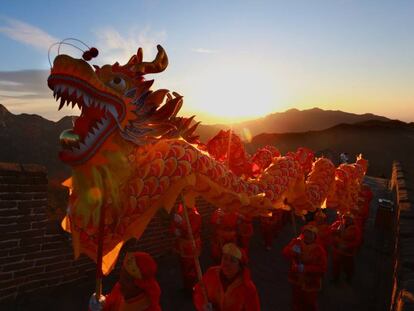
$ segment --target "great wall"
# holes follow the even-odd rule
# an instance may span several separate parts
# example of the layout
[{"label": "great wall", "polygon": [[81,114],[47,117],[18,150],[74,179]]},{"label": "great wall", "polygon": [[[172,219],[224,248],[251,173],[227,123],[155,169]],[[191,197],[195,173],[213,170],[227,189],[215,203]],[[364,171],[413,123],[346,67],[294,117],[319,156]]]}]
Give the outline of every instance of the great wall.
[{"label": "great wall", "polygon": [[[90,284],[94,277],[95,265],[90,259],[84,256],[78,260],[73,260],[73,252],[69,235],[62,230],[58,221],[49,219],[47,211],[47,172],[44,167],[33,164],[0,163],[0,308],[15,305],[18,300],[31,300],[27,297],[52,295],[58,287],[75,288]],[[392,226],[380,235],[375,230],[376,248],[386,259],[381,265],[376,267],[391,272],[383,274],[381,283],[376,287],[381,294],[374,297],[370,310],[414,311],[414,207],[412,203],[413,190],[404,177],[404,170],[398,162],[393,162],[391,180],[371,179],[377,183],[383,183],[384,187],[383,192],[394,200],[395,211],[389,216],[395,218],[386,220]],[[139,242],[127,245],[129,249],[137,249],[147,251],[159,260],[164,262],[172,253],[173,238],[169,231],[169,218],[167,214],[158,213],[146,230]],[[198,208],[205,224],[213,210],[205,201],[198,201]],[[375,199],[371,205],[372,228],[375,228],[379,213],[376,205],[379,202]],[[202,239],[209,240],[209,231],[204,227]],[[390,265],[384,267],[384,262]]]}]

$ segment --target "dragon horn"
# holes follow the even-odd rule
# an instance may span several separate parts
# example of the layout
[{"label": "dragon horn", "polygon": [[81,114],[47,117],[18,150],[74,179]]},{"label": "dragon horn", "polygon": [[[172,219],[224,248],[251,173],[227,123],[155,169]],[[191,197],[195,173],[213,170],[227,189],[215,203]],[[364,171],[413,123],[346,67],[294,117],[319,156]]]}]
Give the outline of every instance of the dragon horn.
[{"label": "dragon horn", "polygon": [[140,47],[137,52],[136,59],[138,63],[142,63],[143,57],[143,51],[141,47]]},{"label": "dragon horn", "polygon": [[[164,71],[168,65],[168,58],[165,51],[162,47],[161,45],[157,45],[158,52],[153,62],[142,62],[142,49],[139,49],[137,54],[137,58],[138,62],[134,67],[134,71],[138,74],[140,75],[144,75],[150,73],[158,73]],[[138,59],[141,58],[141,61]]]}]

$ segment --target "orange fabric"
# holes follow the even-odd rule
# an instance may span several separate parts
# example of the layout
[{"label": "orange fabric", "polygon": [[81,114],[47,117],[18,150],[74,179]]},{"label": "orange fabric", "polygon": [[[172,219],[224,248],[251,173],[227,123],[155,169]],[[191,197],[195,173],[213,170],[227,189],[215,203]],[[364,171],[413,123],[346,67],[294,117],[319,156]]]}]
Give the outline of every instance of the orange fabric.
[{"label": "orange fabric", "polygon": [[[250,277],[248,270],[245,269],[242,274],[228,286],[226,290],[224,290],[220,277],[220,266],[214,266],[207,270],[207,271],[203,276],[203,282],[206,288],[208,299],[212,304],[215,311],[260,311],[260,303],[256,288]],[[195,286],[193,299],[197,311],[202,311],[203,305],[207,303],[204,299],[200,283]]]},{"label": "orange fabric", "polygon": [[[120,289],[120,284],[116,282],[116,284],[110,293],[106,297],[106,301],[104,305],[103,311],[161,311],[158,301],[152,301],[147,293],[143,293],[127,301],[125,301]],[[151,288],[159,300],[160,292],[160,288],[156,282],[152,284]]]},{"label": "orange fabric", "polygon": [[[305,244],[301,238],[294,238],[283,250],[283,255],[291,261],[290,269],[288,275],[288,279],[290,283],[297,285],[304,291],[319,291],[321,287],[322,278],[327,269],[327,255],[325,250],[319,243]],[[293,248],[295,245],[299,246],[301,250],[300,254],[294,253]],[[303,264],[304,268],[303,272],[298,272],[296,268],[298,264]]]}]

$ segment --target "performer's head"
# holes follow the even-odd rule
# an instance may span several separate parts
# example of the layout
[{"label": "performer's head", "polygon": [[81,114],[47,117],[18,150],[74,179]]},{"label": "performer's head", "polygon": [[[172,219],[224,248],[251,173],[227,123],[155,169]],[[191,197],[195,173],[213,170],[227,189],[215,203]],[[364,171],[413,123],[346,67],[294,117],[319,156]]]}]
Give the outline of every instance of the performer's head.
[{"label": "performer's head", "polygon": [[303,240],[306,244],[310,244],[314,243],[317,237],[317,234],[318,230],[316,226],[309,224],[308,224],[302,227],[302,229]]},{"label": "performer's head", "polygon": [[121,292],[125,299],[129,299],[138,295],[144,291],[148,291],[148,284],[152,284],[155,280],[155,277],[157,269],[157,265],[153,258],[148,254],[144,252],[137,252],[133,253],[127,253],[125,257],[121,268],[119,281]]},{"label": "performer's head", "polygon": [[235,277],[239,272],[241,272],[247,263],[247,256],[244,250],[240,248],[234,243],[228,243],[223,246],[222,252],[221,269],[223,274],[227,279],[231,279]]}]

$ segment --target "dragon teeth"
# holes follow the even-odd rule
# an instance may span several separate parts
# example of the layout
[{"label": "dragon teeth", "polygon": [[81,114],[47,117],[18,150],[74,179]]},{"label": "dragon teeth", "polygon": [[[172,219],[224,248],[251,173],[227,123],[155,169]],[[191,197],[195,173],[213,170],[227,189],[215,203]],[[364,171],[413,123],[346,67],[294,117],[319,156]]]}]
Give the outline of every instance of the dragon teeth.
[{"label": "dragon teeth", "polygon": [[79,144],[79,148],[77,149],[81,150],[85,150],[87,146],[83,143],[81,141]]},{"label": "dragon teeth", "polygon": [[91,144],[93,142],[94,136],[92,133],[89,133],[86,137],[84,142],[87,146]]},{"label": "dragon teeth", "polygon": [[73,87],[68,87],[68,96],[71,96],[72,94],[75,90]]},{"label": "dragon teeth", "polygon": [[114,106],[111,105],[107,107],[107,109],[115,119],[116,118],[118,117],[118,114]]},{"label": "dragon teeth", "polygon": [[90,99],[88,95],[87,97],[86,93],[83,97],[84,104],[88,107],[90,106]]},{"label": "dragon teeth", "polygon": [[63,98],[61,98],[58,110],[59,110],[63,107],[65,103],[65,99]]}]

